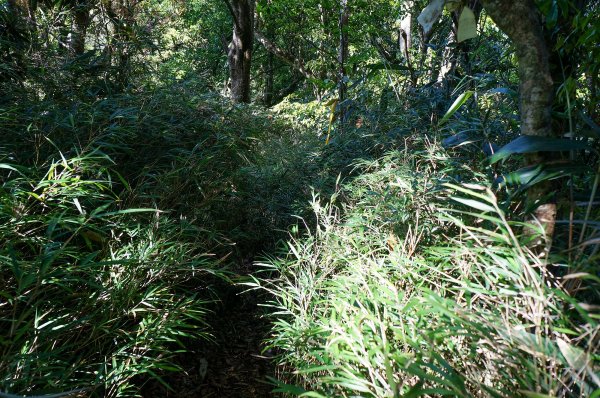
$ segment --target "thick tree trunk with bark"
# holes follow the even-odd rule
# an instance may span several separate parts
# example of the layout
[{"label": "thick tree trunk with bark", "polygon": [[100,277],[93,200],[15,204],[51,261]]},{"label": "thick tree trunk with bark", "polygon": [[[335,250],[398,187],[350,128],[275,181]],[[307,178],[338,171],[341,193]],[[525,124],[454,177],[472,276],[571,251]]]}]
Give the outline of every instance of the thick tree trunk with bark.
[{"label": "thick tree trunk with bark", "polygon": [[349,15],[348,0],[340,0],[340,14],[339,21],[340,39],[338,53],[338,62],[339,68],[338,72],[339,86],[338,85],[339,93],[339,102],[340,104],[345,100],[347,88],[346,79],[346,61],[348,57],[348,27]]},{"label": "thick tree trunk with bark", "polygon": [[[483,5],[489,15],[501,30],[505,32],[514,44],[519,65],[521,130],[522,135],[543,136],[552,136],[551,117],[553,98],[553,83],[549,66],[549,53],[545,40],[540,16],[533,0],[482,0]],[[556,203],[542,203],[535,209],[535,217],[544,227],[547,237],[551,238],[553,234],[556,215]],[[530,200],[538,202],[548,195],[551,190],[550,182],[543,182],[532,187],[528,192]],[[542,153],[528,156],[527,162],[531,164],[539,163],[544,160]]]},{"label": "thick tree trunk with bark", "polygon": [[347,75],[346,64],[348,56],[348,50],[349,42],[348,31],[349,13],[348,0],[340,0],[340,13],[338,25],[340,32],[338,54],[338,98],[339,120],[339,134],[343,134],[344,126],[347,121],[347,106],[343,103],[347,96]]},{"label": "thick tree trunk with bark", "polygon": [[31,32],[35,30],[36,22],[35,13],[37,9],[37,0],[7,0],[7,11],[13,16],[14,20],[18,22],[23,24],[25,28]]},{"label": "thick tree trunk with bark", "polygon": [[37,7],[37,1],[33,0],[8,0],[7,3],[8,7],[8,11],[22,18],[34,19],[34,14]]},{"label": "thick tree trunk with bark", "polygon": [[8,10],[13,16],[17,16],[21,17],[25,14],[25,10],[23,8],[22,2],[17,0],[8,0],[7,2]]},{"label": "thick tree trunk with bark", "polygon": [[231,93],[233,102],[238,103],[249,103],[251,99],[250,93],[251,68],[254,34],[254,14],[255,4],[254,0],[225,0],[234,22],[233,27],[233,35],[232,40],[229,46],[228,58],[230,74]]},{"label": "thick tree trunk with bark", "polygon": [[88,28],[91,22],[90,11],[90,5],[88,1],[77,2],[73,11],[73,29],[71,33],[72,36],[70,46],[71,53],[76,56],[82,55],[85,50],[85,40]]}]

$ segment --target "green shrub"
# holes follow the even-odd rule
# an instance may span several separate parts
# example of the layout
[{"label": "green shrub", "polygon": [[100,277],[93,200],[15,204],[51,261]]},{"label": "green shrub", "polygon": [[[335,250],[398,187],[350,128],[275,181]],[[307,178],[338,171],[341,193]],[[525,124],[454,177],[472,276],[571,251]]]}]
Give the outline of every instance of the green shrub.
[{"label": "green shrub", "polygon": [[[277,352],[284,380],[278,382],[278,391],[298,396],[362,396],[366,397],[425,396],[590,396],[597,387],[598,318],[591,306],[583,304],[563,287],[564,280],[554,277],[550,269],[575,267],[564,259],[539,257],[520,243],[518,234],[523,224],[509,221],[490,190],[477,185],[441,185],[456,173],[431,147],[428,155],[395,154],[371,163],[361,176],[346,184],[339,195],[347,197],[343,209],[316,199],[313,204],[318,225],[311,234],[291,240],[288,252],[263,263],[266,272],[250,286],[267,290],[273,295],[274,327],[267,346]],[[590,273],[572,275],[587,289],[598,288],[598,279]]]},{"label": "green shrub", "polygon": [[156,209],[126,208],[119,206],[120,198],[112,191],[111,159],[96,150],[69,159],[61,155],[38,169],[2,164],[3,179],[0,188],[0,322],[2,330],[0,365],[0,388],[4,391],[39,394],[82,388],[101,392],[106,396],[123,396],[135,393],[132,377],[144,374],[155,375],[159,369],[173,369],[170,361],[177,351],[183,348],[183,339],[189,337],[209,338],[205,319],[209,295],[204,291],[210,284],[195,286],[196,282],[219,272],[214,260],[204,251],[205,245],[197,228]]}]

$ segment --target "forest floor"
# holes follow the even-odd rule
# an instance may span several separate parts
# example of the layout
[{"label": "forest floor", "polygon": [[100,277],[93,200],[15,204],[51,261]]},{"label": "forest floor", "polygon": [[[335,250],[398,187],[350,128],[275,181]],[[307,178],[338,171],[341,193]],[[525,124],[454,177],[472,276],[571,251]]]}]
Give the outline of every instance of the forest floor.
[{"label": "forest floor", "polygon": [[[203,342],[201,346],[189,350],[177,359],[177,364],[186,372],[175,372],[165,375],[164,380],[171,387],[171,391],[155,379],[144,387],[142,394],[145,398],[163,397],[192,398],[253,398],[272,397],[273,385],[268,383],[268,377],[275,377],[275,366],[271,358],[263,352],[263,345],[270,328],[268,321],[264,316],[265,310],[258,305],[262,301],[256,292],[245,293],[245,287],[227,286],[221,292],[220,301],[213,314],[207,318],[211,325],[214,342],[210,344]],[[252,261],[246,261],[237,272],[243,274],[252,273]]]}]

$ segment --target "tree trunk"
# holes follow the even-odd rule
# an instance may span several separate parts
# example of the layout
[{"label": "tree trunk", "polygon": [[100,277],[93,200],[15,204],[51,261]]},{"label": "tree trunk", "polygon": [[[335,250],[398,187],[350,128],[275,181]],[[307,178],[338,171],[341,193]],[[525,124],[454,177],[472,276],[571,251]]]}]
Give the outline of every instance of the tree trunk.
[{"label": "tree trunk", "polygon": [[274,55],[270,52],[267,53],[267,58],[265,76],[265,86],[263,100],[264,104],[269,107],[273,104],[274,76]]},{"label": "tree trunk", "polygon": [[406,56],[411,47],[412,41],[412,14],[410,10],[412,10],[413,2],[408,0],[405,4],[409,11],[404,15],[400,22],[400,26],[398,28],[398,40],[399,48],[401,55]]},{"label": "tree trunk", "polygon": [[[417,83],[417,75],[416,75],[413,67],[409,50],[410,50],[412,42],[411,30],[412,24],[412,16],[410,12],[409,14],[402,19],[398,31],[398,41],[399,49],[401,54],[406,60],[407,66],[409,70],[411,86],[412,88],[416,87]],[[408,7],[412,7],[412,2],[408,2]]]},{"label": "tree trunk", "polygon": [[340,0],[340,14],[339,21],[340,39],[338,53],[338,103],[338,107],[340,112],[339,123],[339,133],[343,133],[344,125],[346,121],[346,108],[343,103],[346,98],[347,92],[347,80],[346,63],[348,56],[348,46],[349,42],[348,37],[348,29],[349,13],[348,0]]},{"label": "tree trunk", "polygon": [[30,19],[34,18],[35,9],[37,6],[37,2],[28,0],[7,0],[8,11],[14,15],[23,18]]},{"label": "tree trunk", "polygon": [[254,0],[225,0],[234,22],[233,27],[233,35],[232,40],[229,46],[228,58],[230,75],[231,93],[232,99],[234,103],[249,103],[251,99],[250,93],[252,50],[253,50],[254,30],[254,11],[255,5]]},{"label": "tree trunk", "polygon": [[112,56],[113,52],[117,52],[116,71],[115,83],[117,90],[121,91],[126,88],[129,84],[130,71],[131,47],[132,36],[135,23],[135,8],[138,4],[138,0],[103,0],[105,10],[113,26],[114,32],[108,46],[108,53],[111,60],[109,61],[112,65]]},{"label": "tree trunk", "polygon": [[73,10],[73,29],[71,33],[72,37],[71,36],[70,49],[72,54],[76,56],[82,55],[85,50],[85,40],[88,28],[91,22],[90,13],[90,4],[86,1],[84,2],[78,2]]},{"label": "tree trunk", "polygon": [[37,0],[8,0],[6,4],[8,13],[12,15],[14,19],[17,23],[21,24],[30,32],[35,31],[36,25],[36,21],[35,14],[37,7]]},{"label": "tree trunk", "polygon": [[434,59],[432,63],[431,76],[431,82],[444,83],[447,90],[450,91],[451,82],[450,79],[455,73],[458,61],[457,56],[456,29],[452,29],[449,33],[445,47],[441,48],[435,52]]},{"label": "tree trunk", "polygon": [[[522,135],[543,136],[552,136],[551,119],[551,113],[553,98],[553,83],[549,66],[549,54],[544,37],[540,16],[533,0],[482,0],[483,5],[489,15],[501,30],[505,32],[515,45],[519,66],[521,130]],[[556,215],[556,203],[540,203],[551,191],[551,182],[542,182],[530,188],[528,192],[529,199],[536,204],[535,217],[543,225],[547,237],[551,238],[553,234]],[[539,153],[527,156],[528,164],[536,164],[544,161],[544,156]]]}]

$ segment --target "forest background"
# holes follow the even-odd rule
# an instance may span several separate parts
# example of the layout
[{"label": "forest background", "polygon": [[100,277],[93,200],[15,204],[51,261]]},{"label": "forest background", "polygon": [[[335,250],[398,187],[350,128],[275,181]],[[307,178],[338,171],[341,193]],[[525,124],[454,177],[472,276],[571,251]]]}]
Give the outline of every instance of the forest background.
[{"label": "forest background", "polygon": [[454,396],[467,397],[600,397],[599,357],[599,136],[600,2],[593,0],[220,0],[7,0],[0,8],[0,396],[262,396],[273,394],[310,397],[347,396],[382,397]]}]

